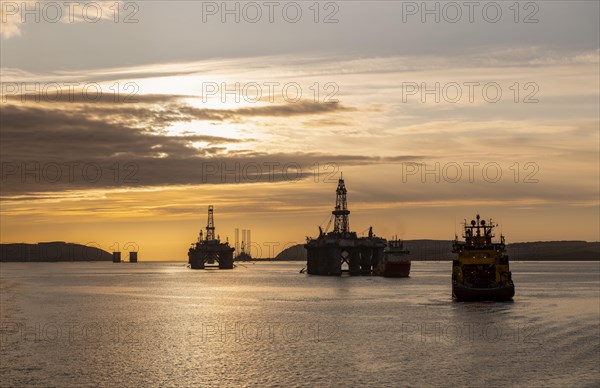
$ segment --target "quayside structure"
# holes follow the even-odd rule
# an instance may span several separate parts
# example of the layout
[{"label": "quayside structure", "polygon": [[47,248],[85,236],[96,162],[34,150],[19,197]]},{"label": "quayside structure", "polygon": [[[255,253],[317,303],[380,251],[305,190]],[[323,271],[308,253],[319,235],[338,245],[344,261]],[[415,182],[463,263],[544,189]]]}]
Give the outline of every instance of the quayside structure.
[{"label": "quayside structure", "polygon": [[[307,241],[304,246],[307,251],[307,274],[336,276],[342,275],[344,262],[348,267],[349,275],[369,275],[373,274],[382,258],[386,244],[386,240],[375,236],[370,227],[368,237],[358,237],[356,232],[350,231],[349,222],[349,212],[347,204],[347,191],[344,180],[340,177],[336,192],[336,203],[335,208],[332,212],[332,217],[325,231],[319,226],[319,236],[315,238],[307,237]],[[327,232],[333,219],[334,225],[333,231]]]},{"label": "quayside structure", "polygon": [[217,267],[220,269],[233,269],[233,253],[235,249],[229,246],[228,242],[221,243],[219,236],[215,237],[214,217],[213,216],[214,210],[211,204],[208,208],[208,222],[206,228],[206,237],[201,230],[197,241],[192,244],[188,252],[189,266],[193,269],[203,269],[208,266]]}]

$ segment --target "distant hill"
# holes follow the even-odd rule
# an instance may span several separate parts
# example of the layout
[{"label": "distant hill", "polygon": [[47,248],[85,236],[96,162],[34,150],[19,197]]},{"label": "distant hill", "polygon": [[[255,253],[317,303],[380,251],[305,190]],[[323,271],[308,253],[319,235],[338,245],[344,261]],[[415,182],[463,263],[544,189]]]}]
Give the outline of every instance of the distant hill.
[{"label": "distant hill", "polygon": [[562,260],[589,261],[600,260],[600,242],[570,241],[551,241],[547,242],[535,242],[517,243],[509,244],[507,250],[510,257],[515,260]]},{"label": "distant hill", "polygon": [[[507,244],[507,253],[511,260],[537,260],[542,261],[546,260],[551,261],[565,260],[580,261],[591,261],[600,260],[600,242],[570,241],[549,241],[545,242],[532,242]],[[405,247],[411,252],[409,256],[411,260],[420,261],[452,260],[456,255],[452,253],[452,240],[404,240]],[[306,251],[302,244],[299,244],[282,251],[274,260],[289,261],[306,261]]]},{"label": "distant hill", "polygon": [[411,260],[452,260],[456,255],[452,253],[452,245],[453,241],[449,240],[406,240],[404,243],[406,249],[410,251],[410,255],[409,256]]},{"label": "distant hill", "polygon": [[284,261],[306,261],[307,259],[306,249],[305,249],[303,244],[299,244],[290,247],[284,250],[278,254],[275,258],[275,260]]},{"label": "distant hill", "polygon": [[41,242],[43,243],[31,244],[20,243],[12,244],[0,244],[0,262],[50,262],[73,261],[112,261],[112,254],[98,248],[79,244],[60,242]]}]

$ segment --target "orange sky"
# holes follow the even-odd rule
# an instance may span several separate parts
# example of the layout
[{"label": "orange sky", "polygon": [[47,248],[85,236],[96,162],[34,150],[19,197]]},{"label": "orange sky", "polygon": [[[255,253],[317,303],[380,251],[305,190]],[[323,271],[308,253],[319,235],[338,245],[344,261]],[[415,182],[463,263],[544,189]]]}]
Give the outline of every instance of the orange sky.
[{"label": "orange sky", "polygon": [[[188,247],[206,223],[206,206],[215,205],[217,234],[232,241],[235,228],[252,230],[254,256],[269,257],[291,243],[300,243],[326,225],[334,203],[337,178],[343,172],[348,190],[351,228],[361,234],[373,225],[375,233],[384,237],[452,239],[461,221],[478,213],[499,222],[508,242],[547,240],[600,240],[599,69],[598,26],[597,5],[584,2],[566,7],[558,1],[545,6],[540,24],[525,25],[506,20],[492,26],[486,22],[430,25],[419,21],[403,24],[391,17],[395,5],[385,1],[367,9],[360,1],[346,6],[338,24],[312,26],[310,20],[297,24],[183,24],[161,19],[163,3],[153,2],[140,11],[140,22],[133,25],[116,24],[105,18],[93,26],[79,19],[72,23],[21,23],[14,16],[2,25],[2,74],[0,239],[3,243],[49,241],[91,243],[109,251],[133,241],[139,248],[141,260],[185,260]],[[88,50],[84,43],[104,35],[113,46]],[[114,36],[134,31],[126,46]],[[161,35],[157,24],[171,26]],[[195,7],[190,1],[176,7]]]}]

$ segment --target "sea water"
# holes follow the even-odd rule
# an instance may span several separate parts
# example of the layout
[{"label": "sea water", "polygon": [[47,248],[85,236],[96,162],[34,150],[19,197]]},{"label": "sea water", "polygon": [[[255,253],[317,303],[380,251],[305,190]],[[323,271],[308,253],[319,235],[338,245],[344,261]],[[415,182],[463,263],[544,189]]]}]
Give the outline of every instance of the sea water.
[{"label": "sea water", "polygon": [[234,270],[189,270],[184,263],[136,263],[85,262],[79,263],[1,263],[0,268],[1,303],[0,320],[0,386],[203,386],[211,387],[234,386],[456,386],[600,386],[600,262],[511,262],[516,291],[514,302],[453,302],[451,298],[451,262],[413,262],[410,278],[354,277],[324,277],[301,274],[303,262],[240,263]]}]

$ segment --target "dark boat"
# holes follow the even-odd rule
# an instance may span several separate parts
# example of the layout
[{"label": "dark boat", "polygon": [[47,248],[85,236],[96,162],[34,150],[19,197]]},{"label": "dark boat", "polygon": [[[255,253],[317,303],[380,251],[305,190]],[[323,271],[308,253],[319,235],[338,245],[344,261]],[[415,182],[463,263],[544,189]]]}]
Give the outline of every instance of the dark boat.
[{"label": "dark boat", "polygon": [[458,254],[458,258],[453,260],[452,275],[452,297],[459,301],[474,301],[478,300],[499,301],[510,301],[514,296],[515,292],[509,265],[509,259],[506,254],[504,236],[500,236],[500,242],[493,242],[493,230],[497,225],[490,220],[488,224],[477,214],[476,220],[472,220],[470,224],[464,223],[464,241],[459,241],[457,235],[453,245],[453,252]]},{"label": "dark boat", "polygon": [[404,248],[403,242],[396,238],[396,239],[387,241],[387,245],[384,250],[383,257],[381,261],[378,265],[376,274],[385,277],[408,277],[410,272],[411,262],[408,256],[410,252]]}]

